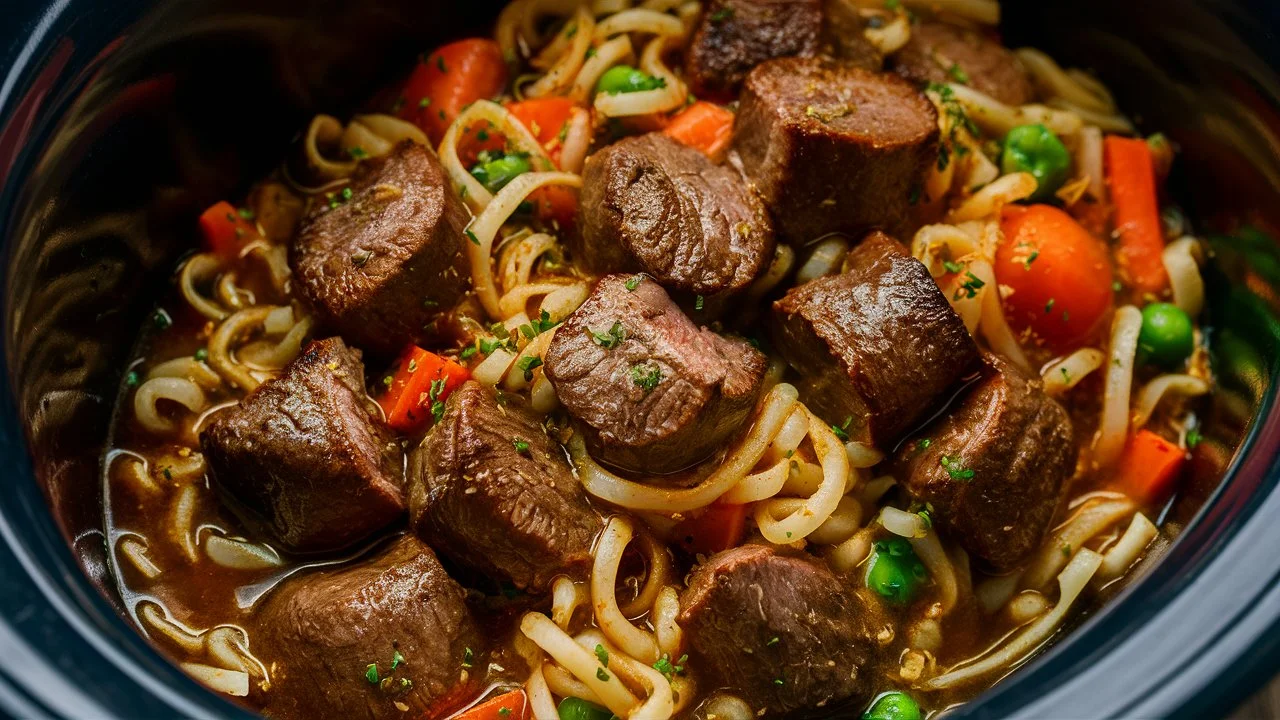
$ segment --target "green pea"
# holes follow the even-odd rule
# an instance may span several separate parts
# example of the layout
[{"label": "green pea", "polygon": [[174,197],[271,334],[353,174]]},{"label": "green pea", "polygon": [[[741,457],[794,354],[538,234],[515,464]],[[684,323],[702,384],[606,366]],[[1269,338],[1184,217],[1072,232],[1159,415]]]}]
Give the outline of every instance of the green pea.
[{"label": "green pea", "polygon": [[496,193],[514,178],[531,170],[531,166],[525,154],[506,154],[491,158],[487,153],[481,153],[481,162],[471,169],[471,174],[491,192]]},{"label": "green pea", "polygon": [[633,67],[626,65],[617,65],[608,69],[600,78],[595,89],[599,93],[610,94],[627,93],[664,88],[666,84],[664,79],[649,75]]},{"label": "green pea", "polygon": [[1049,198],[1067,179],[1070,166],[1070,154],[1056,135],[1041,123],[1014,127],[1005,137],[1002,154],[1001,167],[1003,173],[1026,172],[1034,175],[1038,185],[1031,199],[1040,200]]},{"label": "green pea", "polygon": [[558,715],[560,720],[610,720],[615,717],[610,711],[606,709],[576,697],[566,697],[560,703],[557,708]]},{"label": "green pea", "polygon": [[1190,317],[1177,306],[1167,303],[1151,303],[1144,307],[1142,314],[1142,324],[1138,340],[1138,360],[1142,363],[1149,363],[1168,368],[1176,367],[1185,362],[1194,349],[1194,328]]},{"label": "green pea", "polygon": [[873,703],[870,709],[862,716],[862,720],[921,720],[923,715],[919,706],[909,695],[896,691],[891,691],[880,695]]},{"label": "green pea", "polygon": [[895,537],[875,543],[874,550],[866,575],[865,585],[894,604],[907,604],[914,598],[920,587],[929,577],[928,572],[906,539]]}]

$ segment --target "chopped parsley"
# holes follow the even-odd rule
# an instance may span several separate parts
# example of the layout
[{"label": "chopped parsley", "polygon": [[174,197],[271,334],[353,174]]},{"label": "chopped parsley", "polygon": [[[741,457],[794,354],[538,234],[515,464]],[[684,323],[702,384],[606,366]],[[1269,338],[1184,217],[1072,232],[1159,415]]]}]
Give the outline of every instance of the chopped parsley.
[{"label": "chopped parsley", "polygon": [[687,654],[682,656],[673,664],[668,655],[664,654],[657,662],[653,663],[652,667],[666,677],[670,683],[674,675],[683,674],[684,670],[684,664],[688,658]]},{"label": "chopped parsley", "polygon": [[429,97],[423,96],[419,101],[417,106],[419,110],[429,107],[431,101]]},{"label": "chopped parsley", "polygon": [[206,361],[208,357],[208,353],[207,349],[202,347],[196,350],[194,354],[194,359],[197,361],[202,362]]},{"label": "chopped parsley", "polygon": [[985,286],[985,282],[979,278],[970,271],[966,271],[965,275],[966,281],[961,283],[954,297],[956,299],[964,298],[969,299],[976,297],[978,290]]},{"label": "chopped parsley", "polygon": [[605,672],[605,668],[597,668],[596,676],[598,680],[603,681],[608,681],[610,678],[609,674]]},{"label": "chopped parsley", "polygon": [[704,307],[704,297],[701,295],[696,295],[694,307],[696,311],[701,311]]},{"label": "chopped parsley", "polygon": [[1045,305],[1044,312],[1047,314],[1051,312],[1054,306],[1055,302],[1055,298],[1050,298]]},{"label": "chopped parsley", "polygon": [[776,645],[780,643],[780,638],[774,635],[768,642],[767,640],[766,646],[771,647]]},{"label": "chopped parsley", "polygon": [[430,407],[434,422],[439,423],[443,418],[445,410],[445,405],[441,397],[444,391],[445,386],[445,382],[442,377],[441,379],[433,380],[430,385],[428,397],[431,402]]},{"label": "chopped parsley", "polygon": [[166,330],[172,326],[173,322],[172,318],[164,308],[158,308],[154,313],[152,317],[153,324],[157,330]]},{"label": "chopped parsley", "polygon": [[928,508],[924,508],[916,513],[921,519],[923,522],[926,530],[932,528],[933,524],[931,514]]},{"label": "chopped parsley", "polygon": [[1024,261],[1024,267],[1026,270],[1030,269],[1032,263],[1038,258],[1039,254],[1039,250],[1034,250]]},{"label": "chopped parsley", "polygon": [[588,331],[595,343],[606,349],[611,349],[616,347],[622,343],[626,337],[626,332],[624,327],[621,322],[615,321],[607,332],[598,332]]},{"label": "chopped parsley", "polygon": [[442,55],[436,55],[436,65],[441,73],[447,73],[448,71],[444,59]]},{"label": "chopped parsley", "polygon": [[140,375],[135,371],[130,371],[125,377],[125,383],[126,387],[133,388],[137,386],[140,382]]},{"label": "chopped parsley", "polygon": [[479,341],[479,352],[487,356],[504,344],[502,341],[494,339],[482,338]]},{"label": "chopped parsley", "polygon": [[478,352],[478,348],[474,345],[469,345],[461,351],[460,356],[459,354],[460,359],[466,360],[472,357]]},{"label": "chopped parsley", "polygon": [[470,647],[466,647],[464,650],[463,660],[461,666],[464,668],[472,668],[474,661],[474,655],[473,651]]},{"label": "chopped parsley", "polygon": [[976,475],[973,469],[963,467],[962,459],[958,458],[951,458],[945,455],[940,458],[939,463],[948,473],[951,478],[957,480],[970,480]]},{"label": "chopped parsley", "polygon": [[543,310],[538,318],[533,319],[530,323],[522,324],[519,328],[520,333],[525,336],[527,340],[532,340],[542,333],[555,327],[558,323],[552,321],[548,312]]},{"label": "chopped parsley", "polygon": [[533,377],[533,370],[543,364],[542,360],[536,356],[528,356],[523,358],[517,363],[517,367],[523,371],[525,381],[532,381]]},{"label": "chopped parsley", "polygon": [[733,18],[735,12],[733,8],[723,8],[711,13],[709,19],[714,23],[719,23]]},{"label": "chopped parsley", "polygon": [[885,0],[883,6],[887,9],[895,12],[901,8],[901,4],[900,0]]},{"label": "chopped parsley", "polygon": [[366,666],[365,679],[371,684],[377,684],[379,680],[379,673],[376,663],[372,663]]},{"label": "chopped parsley", "polygon": [[477,246],[481,244],[478,238],[470,228],[468,228],[463,232],[471,242]]},{"label": "chopped parsley", "polygon": [[406,664],[406,660],[398,649],[394,651],[392,663],[391,668],[393,671],[401,664]]},{"label": "chopped parsley", "polygon": [[518,438],[513,438],[513,445],[517,452],[521,454],[528,454],[530,446],[526,440],[516,437]]},{"label": "chopped parsley", "polygon": [[347,151],[350,157],[354,159],[359,160],[369,157],[368,153],[362,147],[356,146],[351,146]]},{"label": "chopped parsley", "polygon": [[255,214],[253,210],[249,208],[242,207],[237,210],[237,214],[244,220],[249,221],[253,221],[255,218]]},{"label": "chopped parsley", "polygon": [[964,266],[958,263],[948,260],[944,260],[943,265],[945,270],[950,273],[958,273],[962,271]]},{"label": "chopped parsley", "polygon": [[1186,442],[1186,446],[1190,449],[1194,449],[1203,440],[1201,432],[1197,426],[1187,431],[1185,440]]},{"label": "chopped parsley", "polygon": [[634,291],[644,280],[644,275],[634,275],[625,282],[625,287],[627,291]]},{"label": "chopped parsley", "polygon": [[842,425],[838,426],[834,424],[830,426],[833,433],[842,441],[847,442],[850,438],[847,430],[853,420],[852,416],[847,416]]},{"label": "chopped parsley", "polygon": [[1061,367],[1060,371],[1063,377],[1063,381],[1066,383],[1071,383],[1071,376],[1067,367]]},{"label": "chopped parsley", "polygon": [[951,66],[948,68],[947,73],[952,79],[961,84],[967,84],[970,79],[967,73],[958,64],[953,62]]},{"label": "chopped parsley", "polygon": [[931,446],[932,442],[930,438],[922,438],[917,444],[918,449],[922,451],[927,449]]},{"label": "chopped parsley", "polygon": [[663,376],[661,369],[654,365],[642,364],[631,367],[630,375],[634,383],[638,386],[643,389],[646,394],[650,393],[661,383]]},{"label": "chopped parsley", "polygon": [[1123,286],[1120,281],[1113,281],[1112,288],[1113,292],[1119,293],[1123,290]]},{"label": "chopped parsley", "polygon": [[512,709],[505,707],[498,709],[498,715],[501,717],[506,717],[510,715]]},{"label": "chopped parsley", "polygon": [[609,664],[609,654],[606,648],[601,644],[597,644],[594,649],[594,653],[603,667],[607,668]]},{"label": "chopped parsley", "polygon": [[781,678],[775,678],[772,683],[776,686],[782,686],[785,684],[783,679]]}]

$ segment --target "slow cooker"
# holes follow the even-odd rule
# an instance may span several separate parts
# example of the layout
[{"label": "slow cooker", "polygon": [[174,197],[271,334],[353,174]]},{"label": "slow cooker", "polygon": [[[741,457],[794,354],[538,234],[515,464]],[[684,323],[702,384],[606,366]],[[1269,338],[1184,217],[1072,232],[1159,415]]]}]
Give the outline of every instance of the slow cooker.
[{"label": "slow cooker", "polygon": [[[446,34],[488,27],[498,3],[301,0],[115,0],[108,2],[9,0],[0,34],[0,212],[5,373],[0,384],[0,539],[0,711],[22,718],[248,717],[246,711],[200,687],[152,648],[127,622],[103,556],[100,455],[133,334],[191,238],[192,217],[214,200],[235,195],[274,164],[293,132],[315,111],[352,109],[368,90]],[[1010,45],[1034,44],[1071,63],[1096,70],[1139,124],[1162,129],[1182,150],[1170,186],[1216,254],[1206,274],[1217,392],[1183,492],[1165,512],[1179,532],[1163,558],[1103,608],[1080,619],[1066,637],[974,702],[952,710],[951,717],[1222,717],[1280,668],[1280,415],[1274,383],[1280,372],[1280,127],[1280,6],[1266,0],[1005,1],[1001,30]]]}]

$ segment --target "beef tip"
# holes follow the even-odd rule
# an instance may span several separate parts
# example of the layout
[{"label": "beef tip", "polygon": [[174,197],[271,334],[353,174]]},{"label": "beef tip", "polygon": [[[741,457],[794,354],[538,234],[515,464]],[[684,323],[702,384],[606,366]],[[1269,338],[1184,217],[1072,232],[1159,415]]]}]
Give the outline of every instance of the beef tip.
[{"label": "beef tip", "polygon": [[[356,564],[293,576],[269,594],[257,612],[257,626],[251,637],[252,650],[268,669],[272,687],[264,714],[282,720],[307,720],[324,717],[361,718],[445,718],[480,691],[476,680],[483,663],[484,640],[464,601],[465,591],[447,575],[431,549],[411,535],[404,535]],[[366,674],[371,663],[376,663],[379,682],[371,683]],[[391,668],[397,651],[404,661]]]},{"label": "beef tip", "polygon": [[878,49],[868,40],[865,33],[869,21],[860,13],[861,9],[854,0],[823,0],[823,9],[826,20],[824,50],[829,54],[851,64],[869,70],[878,71],[882,69],[884,60]]},{"label": "beef tip", "polygon": [[824,564],[807,556],[779,555],[771,546],[745,545],[715,555],[695,569],[681,598],[677,621],[687,635],[698,668],[713,674],[720,685],[750,704],[757,713],[766,717],[840,705],[861,705],[870,699],[874,678],[870,667],[879,649],[874,635],[886,624],[877,604],[844,586]]},{"label": "beef tip", "polygon": [[401,470],[402,452],[366,394],[360,353],[347,347],[339,337],[311,342],[278,378],[265,382],[235,406],[217,414],[201,433],[201,443],[213,480],[251,524],[259,525],[283,546],[296,551],[332,550],[353,544],[395,520],[404,510]]},{"label": "beef tip", "polygon": [[739,428],[749,415],[761,390],[767,359],[744,340],[724,338],[707,329],[700,329],[674,304],[658,283],[640,276],[611,275],[601,279],[590,297],[558,328],[545,356],[545,371],[564,407],[580,424],[589,448],[599,460],[625,469],[657,473],[677,471],[706,458]]},{"label": "beef tip", "polygon": [[932,504],[937,525],[974,555],[999,571],[1012,569],[1038,547],[1063,495],[1065,482],[1075,471],[1076,455],[1071,422],[1066,410],[1043,392],[1042,384],[998,356],[986,355],[983,375],[950,413],[927,428],[920,437],[902,446],[894,459],[895,475],[914,498]]},{"label": "beef tip", "polygon": [[711,296],[736,293],[746,288],[772,258],[774,249],[773,228],[763,205],[747,188],[741,177],[730,168],[715,165],[705,155],[658,132],[621,140],[590,156],[584,166],[582,200],[579,205],[576,255],[594,272],[646,272],[669,288],[690,295]]},{"label": "beef tip", "polygon": [[409,456],[409,498],[412,523],[419,535],[456,562],[535,592],[545,590],[556,574],[584,575],[591,563],[591,546],[604,521],[590,506],[560,446],[547,436],[537,414],[518,396],[504,394],[500,397],[473,381],[459,387],[447,400],[443,417]]},{"label": "beef tip", "polygon": [[734,142],[744,168],[772,213],[781,239],[800,246],[834,231],[853,235],[875,227],[901,232],[908,221],[913,190],[917,190],[926,168],[937,159],[937,113],[932,103],[911,85],[893,74],[871,72],[845,63],[815,58],[786,58],[767,62],[752,70],[745,82],[735,123]]},{"label": "beef tip", "polygon": [[[323,322],[349,341],[364,348],[388,354],[401,350],[405,343],[434,336],[433,321],[466,293],[469,274],[463,234],[469,215],[447,181],[440,163],[428,148],[405,140],[385,156],[363,162],[348,186],[329,202],[315,202],[290,250],[290,263],[298,290]],[[350,199],[342,200],[348,187]]]},{"label": "beef tip", "polygon": [[749,71],[761,62],[775,58],[794,56],[811,56],[818,53],[823,25],[822,0],[711,0],[698,22],[686,51],[685,68],[692,92],[699,96],[720,100],[732,99]]},{"label": "beef tip", "polygon": [[772,331],[776,348],[800,374],[797,385],[805,402],[820,415],[844,427],[849,437],[887,450],[944,398],[944,393],[975,366],[979,357],[975,343],[923,264],[911,257],[898,242],[880,232],[872,233],[850,252],[845,274],[821,277],[792,289],[773,305]]},{"label": "beef tip", "polygon": [[1034,100],[1034,90],[1029,74],[1016,55],[998,43],[972,30],[941,22],[925,22],[913,26],[909,42],[893,55],[891,63],[899,74],[919,84],[961,82],[1003,103],[1017,106]]}]

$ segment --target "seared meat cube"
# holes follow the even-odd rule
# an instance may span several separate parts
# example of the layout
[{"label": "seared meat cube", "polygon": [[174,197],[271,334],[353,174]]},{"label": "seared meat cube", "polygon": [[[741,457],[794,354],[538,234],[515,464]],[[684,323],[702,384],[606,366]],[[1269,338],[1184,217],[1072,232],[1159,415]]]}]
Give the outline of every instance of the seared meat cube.
[{"label": "seared meat cube", "polygon": [[899,231],[907,224],[909,207],[929,164],[937,160],[937,111],[928,99],[897,75],[872,72],[843,63],[815,58],[787,58],[763,63],[747,75],[735,124],[734,142],[746,174],[752,179],[773,216],[781,240],[801,246],[832,232],[855,234],[874,228]]},{"label": "seared meat cube", "polygon": [[851,712],[869,699],[876,681],[870,669],[879,647],[874,636],[886,624],[877,604],[848,588],[821,562],[805,555],[783,555],[766,545],[745,545],[716,554],[695,569],[682,596],[677,621],[686,633],[698,668],[713,675],[718,684],[748,702],[757,713],[767,716],[821,708],[828,713],[847,703]]},{"label": "seared meat cube", "polygon": [[716,296],[733,294],[745,289],[774,256],[773,226],[764,207],[734,170],[713,164],[704,154],[657,132],[621,140],[588,157],[584,170],[575,255],[595,272],[646,272],[670,289],[690,295]]},{"label": "seared meat cube", "polygon": [[706,458],[738,430],[749,415],[760,393],[767,359],[744,340],[724,338],[705,328],[700,329],[683,314],[655,281],[638,276],[612,275],[601,278],[591,296],[556,332],[545,357],[545,371],[565,408],[580,424],[589,448],[599,460],[626,469],[655,473],[678,471]]},{"label": "seared meat cube", "polygon": [[1031,378],[999,356],[985,355],[984,374],[953,410],[900,449],[894,461],[895,476],[915,499],[932,504],[936,523],[970,553],[1000,571],[1014,568],[1040,545],[1077,463],[1070,416],[1059,404],[1043,392],[1039,378]]},{"label": "seared meat cube", "polygon": [[216,485],[233,499],[231,505],[288,549],[296,551],[332,550],[354,544],[397,519],[404,511],[401,470],[403,453],[366,394],[360,353],[347,347],[339,337],[311,342],[278,378],[265,382],[235,406],[217,414],[201,433],[201,445]]},{"label": "seared meat cube", "polygon": [[909,42],[892,56],[891,63],[899,74],[919,84],[960,82],[1009,105],[1022,105],[1034,100],[1034,90],[1029,74],[1016,55],[999,43],[972,30],[941,22],[924,22],[913,26]]},{"label": "seared meat cube", "polygon": [[[464,601],[466,592],[445,573],[431,549],[411,535],[404,535],[368,557],[349,565],[292,576],[271,592],[257,613],[257,628],[251,640],[253,651],[268,669],[271,690],[264,713],[280,720],[307,720],[324,717],[360,718],[447,717],[480,691],[476,681],[483,676],[485,642]],[[377,682],[367,667],[376,663]],[[396,653],[404,660],[394,664]]]},{"label": "seared meat cube", "polygon": [[823,20],[821,0],[713,0],[706,5],[686,51],[685,68],[692,93],[721,101],[732,99],[749,71],[761,62],[775,58],[794,56],[812,56],[818,52]]},{"label": "seared meat cube", "polygon": [[851,64],[870,70],[877,71],[882,69],[884,60],[880,52],[865,35],[868,23],[855,0],[823,0],[823,8],[826,24],[825,28],[824,51],[832,56]]},{"label": "seared meat cube", "polygon": [[454,561],[535,592],[544,591],[557,574],[584,575],[591,562],[591,545],[604,522],[590,506],[560,446],[546,434],[538,416],[521,398],[508,394],[499,395],[475,382],[467,382],[448,397],[443,418],[409,456],[408,474],[411,520],[416,533]]},{"label": "seared meat cube", "polygon": [[469,271],[463,232],[470,216],[446,178],[440,163],[430,149],[405,140],[386,156],[363,162],[348,186],[336,192],[329,202],[315,202],[290,250],[290,263],[298,290],[323,322],[355,345],[386,354],[401,350],[406,343],[437,335],[432,323],[440,313],[455,304],[467,290]]},{"label": "seared meat cube", "polygon": [[775,347],[800,374],[797,383],[803,401],[822,416],[843,427],[850,437],[890,451],[895,440],[923,420],[945,399],[945,392],[974,367],[979,357],[975,343],[923,264],[911,257],[897,241],[876,231],[854,248],[846,262],[848,273],[822,277],[792,289],[774,304],[772,328]]}]

